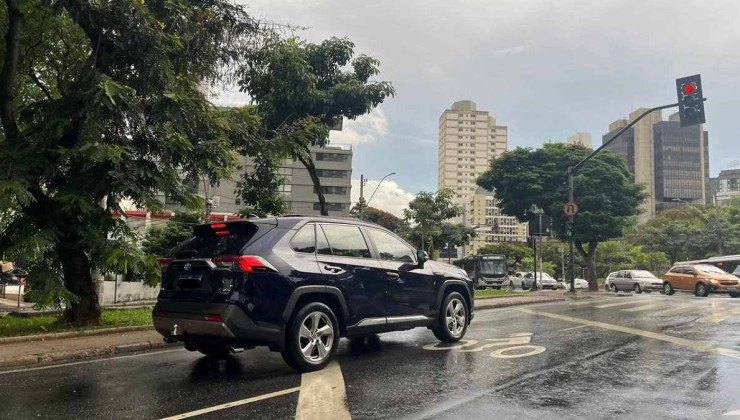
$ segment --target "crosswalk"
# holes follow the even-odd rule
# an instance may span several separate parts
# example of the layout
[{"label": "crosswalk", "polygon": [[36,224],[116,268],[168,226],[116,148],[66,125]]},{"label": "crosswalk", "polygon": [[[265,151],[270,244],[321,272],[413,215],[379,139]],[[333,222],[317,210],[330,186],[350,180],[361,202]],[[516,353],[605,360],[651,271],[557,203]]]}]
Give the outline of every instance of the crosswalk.
[{"label": "crosswalk", "polygon": [[690,316],[696,318],[696,322],[711,323],[736,322],[740,323],[740,299],[733,299],[717,297],[707,298],[680,298],[658,295],[636,296],[619,296],[599,297],[582,301],[571,302],[567,304],[572,310],[585,311],[612,311],[617,313],[634,314],[663,317]]}]

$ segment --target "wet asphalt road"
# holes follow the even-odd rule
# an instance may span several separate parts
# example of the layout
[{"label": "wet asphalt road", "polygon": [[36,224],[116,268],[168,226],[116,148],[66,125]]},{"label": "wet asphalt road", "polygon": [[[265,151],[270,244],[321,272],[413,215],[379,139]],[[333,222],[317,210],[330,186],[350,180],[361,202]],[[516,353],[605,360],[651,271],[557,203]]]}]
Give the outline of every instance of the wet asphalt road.
[{"label": "wet asphalt road", "polygon": [[[430,331],[423,329],[384,334],[359,346],[342,339],[337,359],[345,384],[346,408],[354,419],[399,418],[417,419],[538,418],[733,418],[722,414],[740,409],[740,299],[717,296],[698,298],[685,294],[670,296],[654,294],[635,296],[605,296],[585,301],[534,305],[478,312],[463,342],[450,349],[437,345]],[[239,353],[226,361],[214,362],[179,348],[162,351],[46,368],[0,373],[0,418],[162,418],[283,390],[289,393],[201,415],[197,418],[283,419],[295,417],[303,378],[283,364],[279,354],[260,349]]]}]

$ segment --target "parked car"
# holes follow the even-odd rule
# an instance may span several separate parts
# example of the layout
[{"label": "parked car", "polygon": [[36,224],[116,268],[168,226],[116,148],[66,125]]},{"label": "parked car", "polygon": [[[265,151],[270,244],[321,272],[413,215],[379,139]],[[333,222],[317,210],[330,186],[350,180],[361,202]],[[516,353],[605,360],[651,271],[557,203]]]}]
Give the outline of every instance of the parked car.
[{"label": "parked car", "polygon": [[[588,289],[588,282],[584,279],[578,278],[574,278],[574,285],[575,289],[580,290]],[[570,288],[570,281],[566,279],[562,281],[558,281],[557,286],[558,289],[562,289],[569,290]]]},{"label": "parked car", "polygon": [[311,371],[322,369],[334,356],[340,337],[360,338],[379,333],[427,326],[442,342],[455,342],[462,339],[473,316],[473,282],[461,268],[429,260],[425,251],[416,250],[396,235],[375,224],[349,219],[298,216],[207,224],[195,227],[193,236],[175,248],[168,257],[161,259],[162,288],[153,312],[154,326],[167,342],[182,341],[187,349],[220,358],[236,351],[261,345],[280,352],[286,362],[296,370]]},{"label": "parked car", "polygon": [[610,272],[606,278],[604,282],[604,290],[607,291],[611,291],[611,285],[619,272],[615,271],[616,272]]},{"label": "parked car", "polygon": [[[510,276],[509,288],[513,290],[518,287],[524,290],[530,289],[534,280],[534,272],[518,272],[512,277]],[[555,290],[557,287],[557,281],[552,277],[549,274],[540,272],[538,275],[537,282],[538,288]]]},{"label": "parked car", "polygon": [[610,282],[610,290],[614,292],[623,291],[632,291],[639,294],[643,292],[658,291],[663,290],[663,280],[658,278],[648,271],[644,270],[620,270]]},{"label": "parked car", "polygon": [[24,283],[25,279],[28,275],[26,271],[19,269],[13,269],[13,270],[1,273],[0,274],[0,284],[20,284]]},{"label": "parked car", "polygon": [[728,293],[731,297],[736,298],[740,295],[740,291],[739,287],[740,279],[734,275],[730,274],[715,266],[707,264],[679,264],[672,267],[664,276],[663,292],[668,295],[672,295],[677,290],[682,290],[693,291],[696,296],[706,297],[711,293]]}]

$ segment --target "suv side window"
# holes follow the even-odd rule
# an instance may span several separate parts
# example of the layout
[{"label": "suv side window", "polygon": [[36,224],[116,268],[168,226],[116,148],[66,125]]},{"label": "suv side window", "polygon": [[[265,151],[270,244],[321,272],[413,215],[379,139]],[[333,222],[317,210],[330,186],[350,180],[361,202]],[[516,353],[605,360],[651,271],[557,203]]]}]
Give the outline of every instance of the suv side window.
[{"label": "suv side window", "polygon": [[674,267],[669,270],[671,273],[682,274],[683,272],[682,267]]},{"label": "suv side window", "polygon": [[314,225],[312,222],[302,227],[293,237],[290,243],[293,250],[300,253],[314,253],[316,249],[316,245]]},{"label": "suv side window", "polygon": [[396,238],[386,232],[376,229],[371,228],[367,230],[378,251],[380,259],[404,262],[414,262],[414,253],[412,249]]},{"label": "suv side window", "polygon": [[365,258],[370,258],[371,254],[359,227],[357,226],[326,224],[321,226],[326,236],[332,255],[339,256]]}]

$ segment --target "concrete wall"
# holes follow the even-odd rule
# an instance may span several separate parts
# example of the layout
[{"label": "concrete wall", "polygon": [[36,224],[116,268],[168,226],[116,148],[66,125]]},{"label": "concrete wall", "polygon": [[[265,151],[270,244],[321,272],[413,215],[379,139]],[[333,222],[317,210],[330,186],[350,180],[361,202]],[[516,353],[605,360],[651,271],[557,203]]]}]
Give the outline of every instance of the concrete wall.
[{"label": "concrete wall", "polygon": [[106,281],[102,282],[103,290],[100,296],[101,304],[108,304],[124,302],[130,302],[142,300],[149,300],[156,299],[160,289],[160,286],[152,287],[147,286],[140,282],[124,282],[120,280],[114,281]]}]

